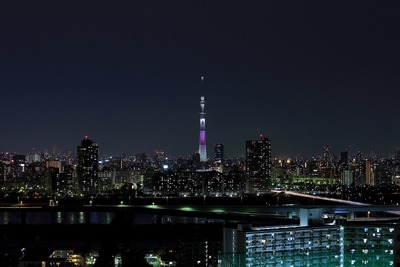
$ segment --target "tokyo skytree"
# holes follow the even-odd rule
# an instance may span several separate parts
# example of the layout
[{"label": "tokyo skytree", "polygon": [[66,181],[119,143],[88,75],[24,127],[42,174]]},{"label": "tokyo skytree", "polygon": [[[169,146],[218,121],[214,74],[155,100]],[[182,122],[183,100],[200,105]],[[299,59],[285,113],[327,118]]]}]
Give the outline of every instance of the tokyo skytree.
[{"label": "tokyo skytree", "polygon": [[[200,114],[200,130],[199,143],[199,147],[200,161],[203,162],[207,161],[206,142],[205,120],[205,114],[206,116],[205,109],[205,99],[202,91],[202,94],[200,100],[200,106],[201,110],[199,114]],[[204,78],[205,77],[201,77],[202,87],[203,90]]]}]

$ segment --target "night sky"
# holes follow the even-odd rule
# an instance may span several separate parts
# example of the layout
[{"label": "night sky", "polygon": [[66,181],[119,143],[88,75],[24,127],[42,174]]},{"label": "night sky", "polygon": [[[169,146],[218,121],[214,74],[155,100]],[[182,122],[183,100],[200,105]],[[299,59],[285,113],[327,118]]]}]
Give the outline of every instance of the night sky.
[{"label": "night sky", "polygon": [[[166,155],[186,157],[198,150],[199,129],[200,95],[205,95],[207,143],[208,156],[213,156],[213,143],[224,143],[226,156],[231,157],[245,155],[245,140],[258,139],[260,133],[271,140],[273,156],[315,156],[323,154],[323,145],[331,146],[332,153],[338,155],[344,151],[392,155],[396,147],[400,147],[400,1],[187,1],[144,0],[139,1],[33,1],[4,0],[0,4],[0,102],[2,112],[0,138],[0,152],[28,153],[34,149],[51,151],[54,145],[63,153],[69,151],[73,152],[85,135],[99,144],[100,154],[117,155],[124,153],[131,155],[143,152],[153,154],[156,149],[163,149]],[[202,87],[201,76],[205,77]]]}]

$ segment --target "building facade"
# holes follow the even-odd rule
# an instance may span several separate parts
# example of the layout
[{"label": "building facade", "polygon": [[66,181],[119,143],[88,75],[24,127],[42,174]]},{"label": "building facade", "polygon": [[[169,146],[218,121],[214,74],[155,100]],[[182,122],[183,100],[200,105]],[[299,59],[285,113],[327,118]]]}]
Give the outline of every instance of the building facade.
[{"label": "building facade", "polygon": [[260,227],[253,227],[250,225],[238,225],[238,228],[224,228],[223,252],[220,256],[220,267],[231,267],[235,266],[258,267],[264,266],[273,267],[296,266],[342,266],[343,258],[343,232],[340,226],[307,226],[287,225]]},{"label": "building facade", "polygon": [[271,184],[271,171],[272,167],[271,158],[271,143],[269,139],[261,135],[258,140],[250,140],[246,141],[246,172],[247,178],[246,189],[247,193],[251,193],[255,194],[262,193],[269,191]]},{"label": "building facade", "polygon": [[218,143],[214,145],[214,157],[216,162],[223,164],[224,162],[224,144],[222,143]]},{"label": "building facade", "polygon": [[98,156],[99,148],[97,143],[87,137],[86,137],[81,141],[81,145],[77,147],[77,175],[79,186],[79,192],[84,195],[90,194],[94,194],[98,193]]}]

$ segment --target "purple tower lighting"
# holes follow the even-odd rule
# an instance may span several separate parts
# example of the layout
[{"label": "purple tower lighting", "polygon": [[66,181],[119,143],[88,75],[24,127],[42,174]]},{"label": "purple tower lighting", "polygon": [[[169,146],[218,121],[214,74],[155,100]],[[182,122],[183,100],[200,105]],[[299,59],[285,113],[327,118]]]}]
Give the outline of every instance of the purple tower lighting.
[{"label": "purple tower lighting", "polygon": [[[199,148],[200,160],[201,162],[205,162],[207,160],[206,145],[206,140],[205,121],[205,100],[204,96],[201,96],[200,103],[201,112],[199,113],[200,115],[200,129]],[[203,87],[204,77],[201,77],[202,85],[202,89]]]}]

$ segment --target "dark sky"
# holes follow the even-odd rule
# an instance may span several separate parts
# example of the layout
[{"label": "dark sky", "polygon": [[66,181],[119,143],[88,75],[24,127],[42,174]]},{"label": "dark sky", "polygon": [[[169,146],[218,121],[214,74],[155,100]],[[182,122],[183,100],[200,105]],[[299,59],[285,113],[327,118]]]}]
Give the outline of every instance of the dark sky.
[{"label": "dark sky", "polygon": [[205,101],[208,156],[213,156],[213,143],[224,143],[227,157],[245,155],[245,140],[258,139],[261,133],[272,141],[272,156],[316,156],[322,154],[324,145],[331,145],[333,155],[352,147],[350,151],[391,155],[400,144],[400,1],[232,1],[167,1],[163,0],[121,1],[31,1],[5,0],[0,2],[0,103],[2,112],[0,138],[0,151],[25,153],[37,149],[51,149],[54,145],[62,152],[73,151],[85,135],[99,144],[101,154],[116,155],[123,153],[130,155],[142,152],[153,153],[155,149],[163,149],[167,155],[185,157],[198,150],[200,99],[202,93],[201,76],[205,77],[203,89]]}]

